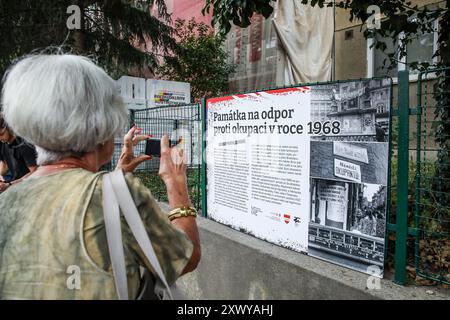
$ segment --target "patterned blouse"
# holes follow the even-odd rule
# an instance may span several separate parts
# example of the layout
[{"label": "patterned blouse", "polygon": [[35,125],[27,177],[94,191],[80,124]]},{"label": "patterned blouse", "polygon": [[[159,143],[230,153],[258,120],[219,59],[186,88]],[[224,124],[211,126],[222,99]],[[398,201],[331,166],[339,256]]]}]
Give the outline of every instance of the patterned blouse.
[{"label": "patterned blouse", "polygon": [[[0,195],[0,299],[117,299],[106,238],[102,207],[102,175],[106,172],[92,173],[82,169],[71,169],[41,177],[31,177],[9,188]],[[172,226],[167,217],[161,210],[148,189],[136,178],[131,174],[125,174],[126,181],[149,234],[159,261],[169,283],[173,283],[181,273],[192,254],[193,246],[186,234]],[[122,216],[122,232],[128,280],[129,298],[138,297],[140,282],[140,265],[153,273],[152,269],[133,237],[127,224]]]}]

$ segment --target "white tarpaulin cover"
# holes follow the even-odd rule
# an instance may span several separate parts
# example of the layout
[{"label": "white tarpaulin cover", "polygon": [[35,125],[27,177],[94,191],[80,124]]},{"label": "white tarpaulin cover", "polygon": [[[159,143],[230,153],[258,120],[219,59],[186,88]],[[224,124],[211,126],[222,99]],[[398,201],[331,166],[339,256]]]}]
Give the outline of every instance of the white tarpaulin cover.
[{"label": "white tarpaulin cover", "polygon": [[282,48],[284,52],[280,52],[280,60],[277,70],[276,85],[287,85],[320,81],[331,81],[332,59],[331,55],[333,42],[334,26],[333,7],[328,7],[320,8],[302,4],[300,0],[278,0],[276,3],[275,13],[273,22],[278,35],[279,44]]}]

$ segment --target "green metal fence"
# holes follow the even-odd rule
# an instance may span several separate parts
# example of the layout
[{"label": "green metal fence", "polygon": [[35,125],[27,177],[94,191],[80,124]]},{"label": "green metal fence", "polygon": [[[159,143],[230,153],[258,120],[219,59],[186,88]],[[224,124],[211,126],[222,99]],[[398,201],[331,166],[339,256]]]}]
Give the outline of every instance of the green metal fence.
[{"label": "green metal fence", "polygon": [[[392,180],[388,188],[391,205],[388,221],[387,254],[395,266],[394,281],[400,284],[406,284],[408,271],[412,268],[418,277],[450,285],[450,143],[449,139],[450,131],[450,68],[425,71],[418,75],[417,92],[413,91],[408,71],[403,71],[398,73],[398,108],[392,110],[391,133],[392,141],[390,169]],[[180,133],[187,137],[184,147],[190,159],[188,174],[188,182],[191,199],[198,208],[206,209],[206,197],[201,195],[206,188],[206,167],[202,161],[202,155],[206,146],[201,134],[205,131],[205,100],[200,104],[167,106],[143,110],[130,110],[130,126],[134,123],[146,133],[158,138],[167,133],[174,139]],[[164,186],[158,176],[159,159],[155,159],[138,168],[136,175],[147,185],[157,199],[161,201],[167,200]],[[116,153],[111,164],[115,167],[122,145],[122,140],[116,140]],[[410,92],[417,97],[417,106],[410,103]],[[143,153],[145,145],[141,145],[135,149],[136,154]]]},{"label": "green metal fence", "polygon": [[[450,142],[448,138],[450,134],[449,81],[449,69],[437,69],[418,74],[417,93],[411,92],[417,95],[418,105],[410,104],[410,92],[411,85],[409,71],[398,72],[398,107],[392,110],[390,131],[391,143],[390,166],[389,171],[390,181],[388,191],[389,203],[386,248],[387,263],[393,263],[395,282],[403,285],[407,283],[407,275],[413,269],[416,276],[449,285],[450,273],[450,165]],[[206,190],[206,174],[204,166],[202,172],[202,190]],[[206,200],[204,196],[202,207],[206,208]],[[327,83],[313,83],[317,85]]]},{"label": "green metal fence", "polygon": [[[395,248],[388,249],[388,252],[394,252],[394,264],[395,272],[394,281],[399,284],[405,284],[407,276],[406,272],[408,255],[407,251],[408,247],[407,244],[408,234],[412,234],[416,231],[408,228],[409,198],[408,182],[409,172],[409,134],[410,128],[409,124],[411,111],[409,101],[409,72],[405,71],[398,72],[398,108],[393,110],[393,114],[397,117],[396,120],[397,127],[393,128],[398,132],[393,138],[393,142],[396,146],[391,154],[391,165],[395,167],[393,171],[394,178],[390,189],[391,199],[391,206],[397,210],[390,210],[391,215],[389,216],[388,231],[393,232],[395,241]],[[391,237],[387,236],[388,242]]]},{"label": "green metal fence", "polygon": [[[143,134],[152,134],[154,139],[161,139],[162,136],[167,134],[173,140],[177,140],[181,136],[183,137],[182,146],[187,155],[188,165],[188,187],[191,200],[196,207],[200,206],[201,193],[200,188],[201,166],[201,135],[202,129],[200,104],[189,104],[183,105],[177,104],[148,109],[129,111],[129,123],[130,127],[134,124],[139,128],[143,129]],[[135,175],[140,178],[145,185],[151,190],[154,197],[159,201],[167,201],[167,195],[165,187],[158,175],[159,165],[159,158],[155,158],[140,165],[136,170]],[[122,136],[116,137],[115,146],[115,152],[110,166],[115,167],[119,158],[123,143]],[[145,143],[141,142],[134,148],[135,155],[143,154],[145,151]],[[130,129],[125,127],[123,135]]]},{"label": "green metal fence", "polygon": [[396,206],[395,222],[388,225],[389,229],[395,233],[395,282],[406,285],[409,273],[417,278],[414,280],[426,279],[439,283],[450,284],[450,142],[450,109],[449,105],[450,85],[450,68],[440,68],[418,73],[417,92],[411,92],[417,96],[417,106],[410,103],[410,91],[411,86],[408,71],[399,72],[398,81],[398,109],[396,113],[398,117],[397,158],[396,164],[397,168],[394,205]]},{"label": "green metal fence", "polygon": [[417,95],[418,103],[417,126],[416,137],[417,141],[416,160],[414,215],[414,225],[417,230],[415,234],[415,266],[417,275],[424,278],[444,283],[450,285],[450,138],[450,68],[441,68],[419,73]]}]

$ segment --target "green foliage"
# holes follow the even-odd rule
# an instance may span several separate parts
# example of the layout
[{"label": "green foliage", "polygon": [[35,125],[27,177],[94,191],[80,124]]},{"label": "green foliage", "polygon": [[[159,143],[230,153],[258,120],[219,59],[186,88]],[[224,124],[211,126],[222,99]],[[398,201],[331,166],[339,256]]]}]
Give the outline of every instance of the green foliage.
[{"label": "green foliage", "polygon": [[[157,55],[164,54],[176,48],[176,43],[172,36],[173,28],[169,26],[170,18],[163,0],[20,0],[1,0],[0,5],[0,36],[2,43],[0,50],[0,76],[12,60],[34,50],[41,50],[53,45],[59,49],[63,43],[63,51],[69,51],[79,54],[88,55],[93,58],[110,73],[117,75],[125,73],[131,68],[146,69],[154,69],[157,64]],[[72,5],[77,5],[81,10],[81,30],[68,30],[67,21],[72,13],[67,13],[67,8]],[[151,15],[149,10],[155,3],[159,7],[156,16]]]},{"label": "green foliage", "polygon": [[[441,201],[442,193],[435,187],[436,183],[442,182],[442,180],[436,178],[436,174],[439,169],[439,162],[435,162],[429,161],[420,163],[420,177],[416,176],[418,165],[415,161],[409,161],[408,188],[408,194],[410,195],[409,212],[409,226],[421,228],[423,230],[430,233],[450,233],[450,205]],[[391,164],[391,217],[395,217],[397,204],[397,173],[398,163],[397,159],[392,159]],[[420,227],[415,225],[415,203],[419,204]],[[420,194],[420,199],[415,199],[417,178],[420,182],[419,188]]]},{"label": "green foliage", "polygon": [[[450,207],[450,138],[450,74],[450,70],[447,70],[439,79],[434,86],[434,98],[437,102],[435,110],[435,119],[438,120],[434,122],[435,126],[435,140],[439,148],[436,165],[436,179],[434,180],[433,187],[438,193],[436,196],[437,201]],[[450,216],[448,218],[450,221]]]},{"label": "green foliage", "polygon": [[[139,178],[146,187],[151,191],[153,196],[159,201],[166,202],[168,201],[166,188],[163,182],[159,176],[157,172],[147,171],[137,171],[134,175]],[[199,181],[199,175],[200,173],[198,169],[188,169],[187,172],[188,184],[188,188],[189,194],[192,204],[198,208],[201,202],[201,189]]]},{"label": "green foliage", "polygon": [[[387,59],[390,63],[388,69],[396,68],[400,60],[406,56],[407,47],[419,34],[430,33],[436,31],[435,23],[439,18],[443,18],[445,14],[448,10],[443,8],[423,6],[419,8],[418,5],[411,6],[411,2],[404,0],[381,0],[375,1],[359,0],[347,1],[336,1],[336,7],[343,8],[349,10],[350,16],[350,22],[357,18],[361,21],[366,22],[373,13],[367,13],[369,5],[378,5],[383,16],[380,28],[368,29],[364,29],[364,37],[374,39],[374,47],[383,51],[386,49],[386,42],[379,39],[384,38],[390,38],[395,42],[398,47],[397,51],[392,53],[386,54]],[[424,70],[430,66],[428,62],[409,61],[408,65],[410,69]],[[436,56],[441,56],[442,52],[438,48],[434,54]],[[448,38],[445,40],[442,36],[440,40],[448,42]],[[401,42],[396,41],[399,37],[403,38]],[[323,3],[323,0],[318,1]]]},{"label": "green foliage", "polygon": [[213,14],[212,25],[219,24],[219,32],[221,35],[225,35],[231,30],[231,21],[236,25],[240,27],[245,28],[251,24],[250,19],[254,13],[262,14],[266,19],[273,13],[273,8],[271,5],[271,0],[206,0],[205,6],[202,11],[203,14],[210,12],[211,7],[213,7]]},{"label": "green foliage", "polygon": [[214,30],[205,24],[196,22],[193,18],[189,22],[179,19],[175,21],[176,37],[178,39],[178,48],[174,50],[173,55],[165,57],[164,63],[158,70],[158,75],[162,78],[175,81],[189,82],[191,84],[192,96],[192,102],[197,101],[202,97],[218,96],[228,91],[228,75],[234,71],[234,66],[227,63],[228,55],[223,47],[224,37],[214,34]]},{"label": "green foliage", "polygon": [[[405,57],[407,45],[421,33],[427,33],[435,31],[435,23],[439,18],[438,39],[439,45],[433,56],[441,57],[440,64],[450,65],[450,47],[449,43],[450,15],[448,8],[450,1],[446,0],[446,8],[440,7],[419,7],[406,0],[336,0],[335,6],[349,11],[351,21],[358,19],[365,22],[372,16],[371,12],[367,13],[369,6],[375,5],[379,7],[383,17],[380,28],[364,29],[365,38],[374,38],[374,47],[383,51],[387,48],[386,42],[379,40],[383,37],[389,37],[396,40],[402,34],[403,41],[399,43],[398,52],[387,54],[386,61],[390,60],[389,69],[395,68],[401,58]],[[250,19],[254,13],[260,13],[267,19],[274,10],[269,0],[252,1],[238,0],[207,0],[203,12],[208,12],[213,6],[213,24],[218,24],[220,34],[227,34],[230,30],[232,21],[236,26],[247,27],[250,23]],[[334,2],[327,0],[298,0],[305,5],[318,6],[322,8],[326,6],[331,7]],[[409,61],[409,68],[423,70],[429,67],[429,63],[423,63],[416,61]]]}]

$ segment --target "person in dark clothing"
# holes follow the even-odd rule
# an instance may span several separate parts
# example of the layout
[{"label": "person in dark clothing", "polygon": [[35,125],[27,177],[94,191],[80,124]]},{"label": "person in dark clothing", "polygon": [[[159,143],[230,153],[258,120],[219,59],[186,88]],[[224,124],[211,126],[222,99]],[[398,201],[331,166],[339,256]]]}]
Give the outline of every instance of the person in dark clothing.
[{"label": "person in dark clothing", "polygon": [[0,183],[1,181],[5,182],[9,182],[12,180],[12,176],[10,171],[5,162],[0,161]]},{"label": "person in dark clothing", "polygon": [[376,141],[379,142],[385,142],[385,132],[379,123],[377,123],[375,124],[376,130]]},{"label": "person in dark clothing", "polygon": [[[0,115],[0,161],[3,168],[8,168],[9,172],[11,176],[9,180],[0,179],[0,192],[3,192],[12,185],[20,182],[37,169],[36,159],[37,154],[34,146],[28,143],[19,137],[16,137],[8,127],[1,114]],[[7,172],[1,172],[2,176]]]}]

